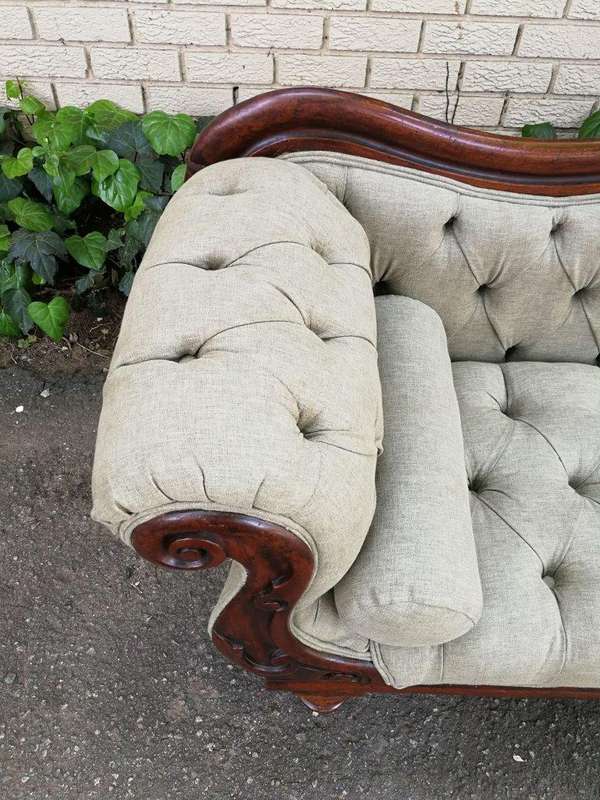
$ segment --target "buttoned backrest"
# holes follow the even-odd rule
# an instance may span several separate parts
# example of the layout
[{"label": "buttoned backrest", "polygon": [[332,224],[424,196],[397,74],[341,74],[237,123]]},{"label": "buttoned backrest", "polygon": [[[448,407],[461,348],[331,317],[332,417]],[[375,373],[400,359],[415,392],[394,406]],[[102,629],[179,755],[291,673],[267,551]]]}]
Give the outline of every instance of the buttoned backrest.
[{"label": "buttoned backrest", "polygon": [[363,227],[370,241],[373,277],[378,292],[409,296],[435,308],[444,323],[452,360],[509,361],[568,361],[600,364],[600,195],[564,198],[538,197],[477,188],[445,177],[342,154],[312,152],[286,155],[321,177]]}]

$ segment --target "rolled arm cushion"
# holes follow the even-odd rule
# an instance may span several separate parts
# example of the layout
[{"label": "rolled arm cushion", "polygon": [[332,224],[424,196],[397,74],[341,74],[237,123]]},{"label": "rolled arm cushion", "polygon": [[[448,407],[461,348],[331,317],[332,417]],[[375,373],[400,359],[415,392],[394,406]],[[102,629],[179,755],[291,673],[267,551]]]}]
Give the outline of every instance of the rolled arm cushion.
[{"label": "rolled arm cushion", "polygon": [[134,282],[105,387],[93,475],[94,517],[128,542],[137,523],[168,510],[197,509],[236,511],[275,521],[303,537],[313,548],[318,567],[306,603],[335,585],[359,552],[375,508],[374,472],[382,433],[381,396],[376,354],[376,327],[367,235],[323,183],[299,165],[270,159],[252,158],[219,163],[200,172],[177,193],[162,216]]},{"label": "rolled arm cushion", "polygon": [[382,382],[385,431],[384,450],[377,468],[378,505],[373,524],[357,561],[335,589],[335,601],[343,622],[353,631],[381,644],[414,647],[439,644],[463,635],[478,621],[482,608],[482,595],[469,506],[469,496],[460,418],[444,330],[439,316],[430,307],[409,298],[386,296],[377,299],[379,367]]}]

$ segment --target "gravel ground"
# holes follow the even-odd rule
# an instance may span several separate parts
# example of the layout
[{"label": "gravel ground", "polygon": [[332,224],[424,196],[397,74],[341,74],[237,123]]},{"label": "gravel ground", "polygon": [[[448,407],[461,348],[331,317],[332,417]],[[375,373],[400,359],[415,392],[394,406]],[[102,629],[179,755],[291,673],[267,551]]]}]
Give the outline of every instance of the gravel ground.
[{"label": "gravel ground", "polygon": [[205,633],[208,615],[224,576],[219,569],[200,575],[171,574],[143,563],[90,520],[90,465],[103,376],[77,373],[50,381],[14,367],[0,370],[0,794],[2,800],[174,799],[325,800],[336,798],[383,800],[484,799],[567,800],[600,797],[600,706],[593,702],[424,697],[373,697],[350,701],[332,716],[313,715],[292,696],[265,691],[258,680],[230,666],[215,652]]}]

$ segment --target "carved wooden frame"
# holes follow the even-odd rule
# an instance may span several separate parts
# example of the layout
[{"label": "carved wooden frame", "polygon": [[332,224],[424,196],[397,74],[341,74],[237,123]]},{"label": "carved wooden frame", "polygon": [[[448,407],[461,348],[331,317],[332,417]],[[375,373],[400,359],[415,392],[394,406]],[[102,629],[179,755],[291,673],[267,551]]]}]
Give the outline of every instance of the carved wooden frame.
[{"label": "carved wooden frame", "polygon": [[[188,157],[188,176],[211,163],[242,156],[274,156],[298,150],[331,150],[414,167],[476,185],[516,192],[561,196],[600,192],[600,142],[543,142],[499,136],[444,124],[366,97],[327,89],[304,88],[274,91],[244,102],[216,118],[199,136]],[[371,662],[319,652],[301,643],[290,630],[290,614],[311,580],[315,561],[307,545],[285,528],[251,516],[209,511],[187,511],[167,513],[136,526],[131,540],[139,555],[164,567],[189,570],[212,568],[228,558],[238,561],[248,573],[245,585],[221,612],[213,625],[212,638],[217,648],[233,662],[263,678],[267,688],[294,691],[310,708],[321,712],[335,710],[346,698],[371,692],[402,693],[410,692],[523,697],[559,697],[600,699],[600,689],[447,685],[417,686],[401,690],[387,686]]]}]

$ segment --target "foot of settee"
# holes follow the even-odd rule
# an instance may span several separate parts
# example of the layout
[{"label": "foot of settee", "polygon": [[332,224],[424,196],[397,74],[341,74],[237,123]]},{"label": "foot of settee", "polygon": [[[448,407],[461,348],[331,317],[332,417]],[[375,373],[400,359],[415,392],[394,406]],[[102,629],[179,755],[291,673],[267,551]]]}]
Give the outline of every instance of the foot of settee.
[{"label": "foot of settee", "polygon": [[336,710],[348,699],[348,695],[333,696],[329,696],[314,694],[295,693],[298,698],[311,710],[320,714],[324,714],[331,713]]}]

